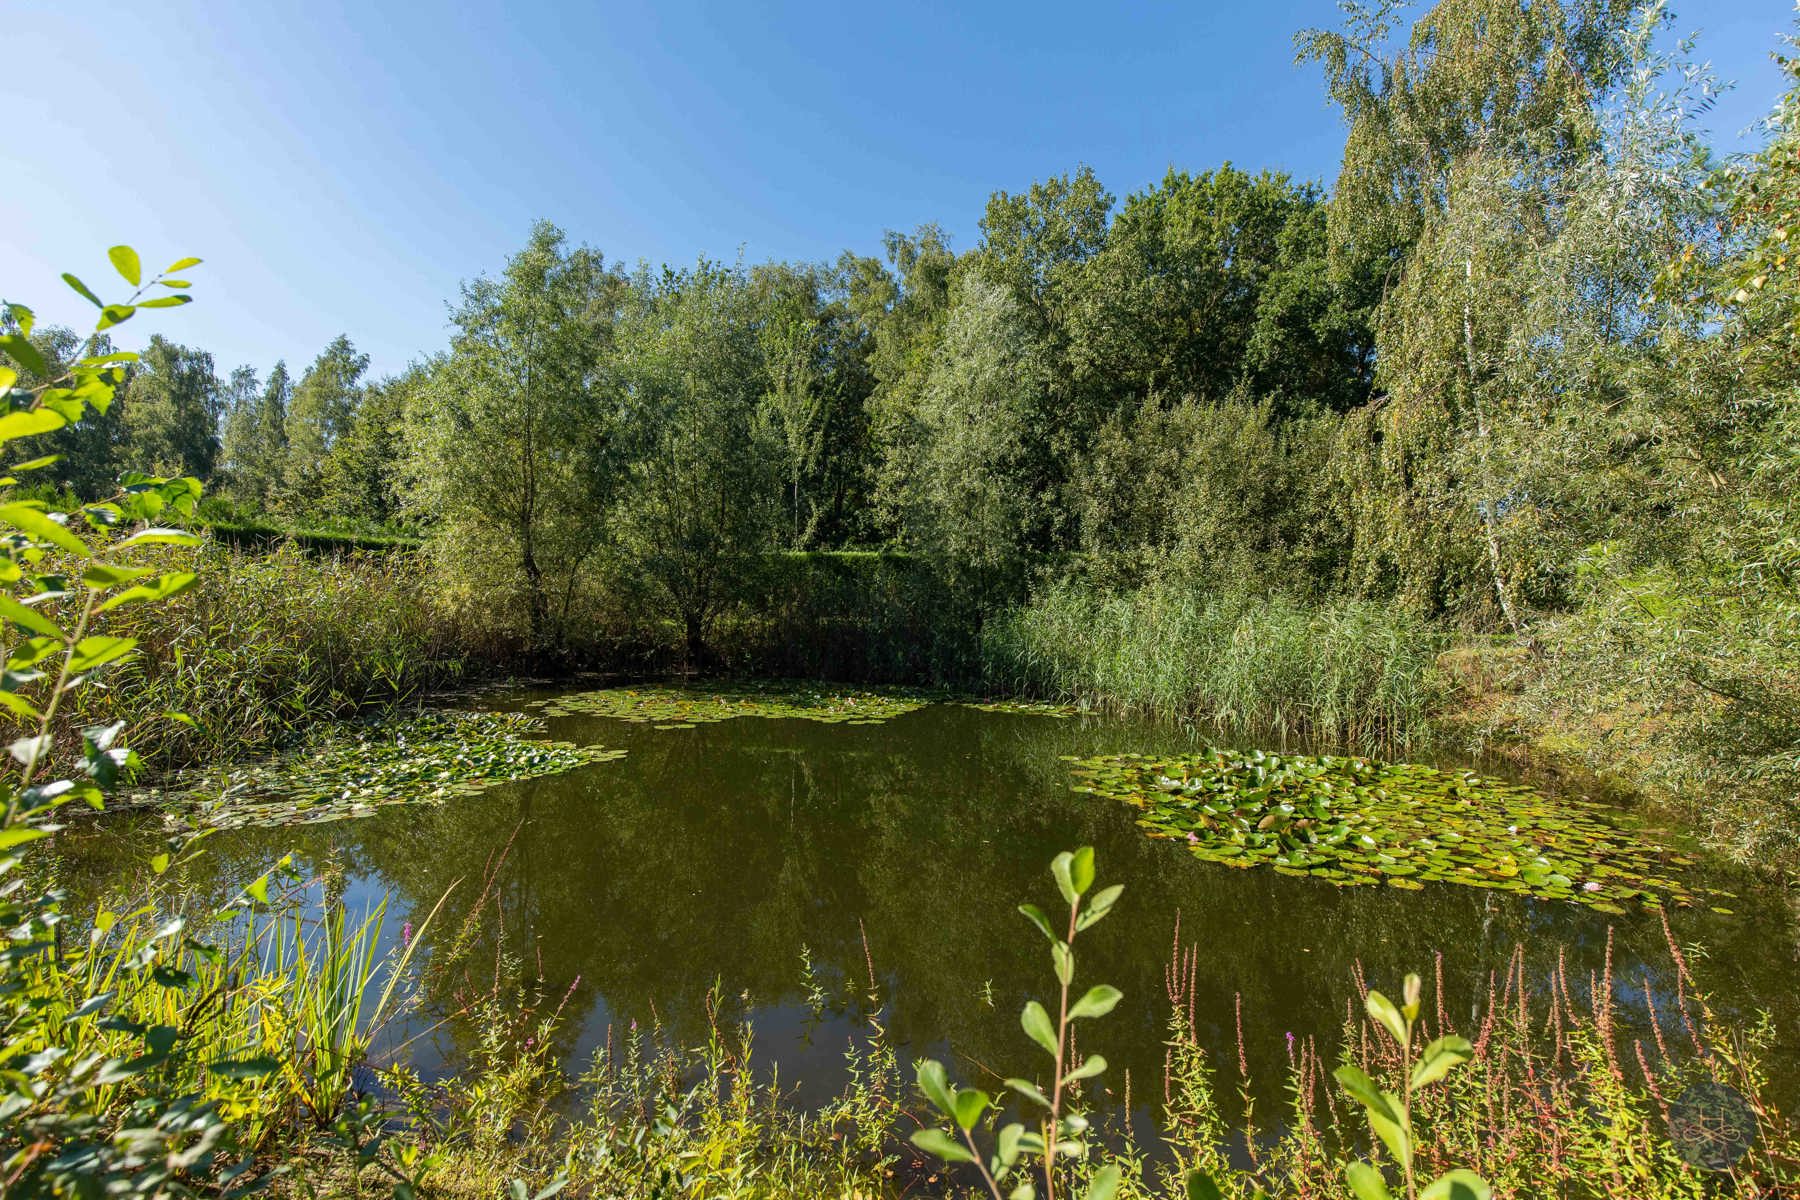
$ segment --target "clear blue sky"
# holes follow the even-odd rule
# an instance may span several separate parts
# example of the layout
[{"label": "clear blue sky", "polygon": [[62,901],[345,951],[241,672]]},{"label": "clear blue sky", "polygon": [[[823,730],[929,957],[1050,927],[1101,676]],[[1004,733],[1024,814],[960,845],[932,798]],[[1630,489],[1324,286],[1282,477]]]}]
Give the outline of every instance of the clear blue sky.
[{"label": "clear blue sky", "polygon": [[[157,328],[214,352],[222,373],[237,363],[304,365],[336,332],[348,332],[384,374],[445,343],[445,306],[462,279],[496,269],[542,216],[616,260],[688,263],[698,256],[829,260],[845,247],[876,254],[883,230],[937,221],[968,247],[987,195],[1089,162],[1121,198],[1175,167],[1197,171],[1228,161],[1331,182],[1343,136],[1313,69],[1292,66],[1293,31],[1338,20],[1333,0],[1191,0],[1177,4],[962,3],[434,5],[380,2],[12,2],[4,16],[6,70],[0,81],[10,134],[0,141],[0,296],[35,303],[42,320],[76,321],[91,312],[60,284],[59,271],[106,279],[105,246],[127,240],[159,264],[190,253],[204,257],[192,307],[127,326],[131,344]],[[1781,79],[1767,56],[1794,15],[1782,0],[1685,0],[1676,25],[1700,34],[1699,54],[1740,87],[1710,118],[1716,143],[1727,147],[1775,98]]]}]

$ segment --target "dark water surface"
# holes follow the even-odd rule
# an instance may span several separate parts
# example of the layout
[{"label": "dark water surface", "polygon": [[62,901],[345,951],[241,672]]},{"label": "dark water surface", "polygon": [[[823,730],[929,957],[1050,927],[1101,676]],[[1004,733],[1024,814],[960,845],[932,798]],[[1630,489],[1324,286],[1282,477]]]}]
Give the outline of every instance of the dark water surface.
[{"label": "dark water surface", "polygon": [[[1127,805],[1073,793],[1066,755],[1190,751],[1197,744],[1180,729],[1108,719],[1064,719],[936,705],[872,726],[745,718],[674,731],[592,717],[552,720],[554,737],[627,749],[626,758],[432,807],[394,807],[335,824],[219,834],[182,886],[221,901],[287,851],[357,911],[387,894],[390,943],[456,885],[424,940],[435,954],[467,923],[466,961],[485,979],[505,952],[553,998],[570,992],[560,1048],[577,1071],[608,1035],[659,1024],[685,1046],[706,1039],[708,989],[720,986],[726,1019],[753,1020],[758,1058],[813,1101],[841,1087],[845,1046],[868,1029],[871,961],[882,1021],[903,1055],[950,1053],[963,1080],[994,1087],[1000,1075],[1036,1073],[1039,1055],[1016,1022],[1020,1004],[1053,988],[1044,942],[1015,911],[1019,902],[1058,903],[1046,864],[1061,849],[1095,845],[1100,883],[1126,884],[1117,909],[1079,942],[1078,983],[1111,982],[1127,997],[1111,1016],[1081,1028],[1081,1051],[1108,1057],[1107,1084],[1121,1092],[1129,1070],[1137,1108],[1160,1098],[1169,1006],[1164,980],[1175,928],[1198,953],[1197,1019],[1228,1091],[1236,1091],[1234,1001],[1239,995],[1256,1093],[1277,1102],[1289,1035],[1317,1035],[1329,1059],[1360,961],[1372,985],[1397,991],[1404,970],[1431,975],[1435,952],[1442,951],[1449,1011],[1464,1020],[1519,945],[1531,979],[1545,979],[1562,954],[1574,985],[1602,972],[1611,926],[1615,994],[1628,1013],[1642,1015],[1645,984],[1673,996],[1673,971],[1660,921],[1456,886],[1339,889],[1316,881],[1204,864],[1175,843],[1145,838]],[[1766,1008],[1777,1020],[1776,1101],[1792,1102],[1799,1079],[1796,916],[1781,894],[1728,879],[1736,915],[1681,910],[1671,915],[1677,937],[1706,947],[1697,970],[1722,1012],[1745,1019]],[[121,817],[58,840],[76,893],[92,896],[150,854],[150,832]],[[456,1066],[475,1044],[472,1021],[453,1017],[403,1051],[427,1074]],[[448,986],[427,992],[409,1030],[435,1026],[460,1005]],[[803,947],[824,1003],[810,998]]]}]

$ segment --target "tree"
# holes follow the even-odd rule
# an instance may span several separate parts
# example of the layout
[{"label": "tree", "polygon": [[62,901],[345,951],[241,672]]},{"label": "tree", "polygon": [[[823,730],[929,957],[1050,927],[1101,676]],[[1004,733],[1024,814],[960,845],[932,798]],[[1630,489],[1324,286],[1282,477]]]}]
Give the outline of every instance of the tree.
[{"label": "tree", "polygon": [[1042,420],[1048,388],[1041,340],[1028,314],[1006,288],[976,273],[962,277],[905,442],[896,444],[895,499],[910,541],[931,556],[945,573],[970,590],[980,615],[1018,594],[1030,556],[1043,548],[1056,521],[1054,481],[1045,476]]},{"label": "tree", "polygon": [[464,285],[450,351],[381,393],[408,394],[405,498],[409,511],[427,524],[433,549],[459,597],[522,601],[530,651],[544,654],[560,647],[583,569],[608,542],[609,524],[605,517],[622,469],[623,411],[599,385],[623,283],[595,250],[568,247],[562,230],[540,221],[497,279],[482,277]]},{"label": "tree", "polygon": [[761,573],[780,527],[780,451],[757,416],[770,383],[753,289],[744,271],[703,261],[691,270],[638,277],[620,337],[614,380],[618,402],[628,411],[635,442],[632,469],[619,511],[618,527],[625,553],[637,572],[661,593],[680,625],[689,667],[704,664],[712,621]]},{"label": "tree", "polygon": [[326,494],[326,461],[332,449],[349,430],[362,397],[362,378],[368,367],[368,356],[357,351],[347,335],[338,335],[315,360],[292,391],[284,421],[285,446],[276,505],[289,516],[314,515],[330,502]]},{"label": "tree", "polygon": [[224,428],[221,462],[228,477],[226,491],[232,498],[256,511],[270,510],[280,488],[286,456],[286,423],[292,387],[284,362],[278,361],[258,394],[230,405]]},{"label": "tree", "polygon": [[1537,508],[1504,467],[1498,431],[1519,393],[1509,367],[1532,357],[1511,355],[1515,317],[1533,285],[1530,264],[1553,242],[1572,183],[1603,151],[1602,101],[1634,58],[1629,33],[1637,4],[1628,0],[1520,5],[1513,0],[1439,0],[1414,26],[1403,47],[1389,53],[1395,4],[1352,4],[1346,33],[1308,32],[1299,39],[1302,56],[1324,64],[1328,89],[1350,123],[1345,158],[1328,220],[1338,278],[1382,278],[1384,295],[1376,310],[1376,402],[1347,424],[1338,468],[1359,583],[1365,590],[1395,592],[1419,610],[1492,611],[1515,632],[1521,627],[1521,569],[1508,545],[1508,525]]},{"label": "tree", "polygon": [[366,384],[347,428],[330,449],[322,475],[327,515],[380,526],[393,520],[402,506],[396,489],[395,466],[402,454],[407,431],[406,411],[425,383],[426,371],[416,365],[403,375]]},{"label": "tree", "polygon": [[809,509],[803,525],[804,486],[818,464],[824,441],[827,394],[822,369],[823,341],[815,282],[796,273],[765,268],[757,273],[757,281],[764,285],[763,310],[758,320],[761,352],[767,370],[768,388],[762,399],[761,417],[768,425],[767,433],[779,448],[787,476],[786,497],[789,520],[788,544],[791,549],[803,548],[817,523]]},{"label": "tree", "polygon": [[170,342],[159,335],[153,336],[128,378],[119,400],[123,413],[128,459],[160,474],[207,478],[212,474],[217,460],[221,393],[211,354]]},{"label": "tree", "polygon": [[1172,170],[1158,186],[1128,197],[1098,253],[1087,259],[1069,286],[1069,356],[1072,370],[1111,412],[1127,401],[1152,396],[1220,401],[1240,389],[1255,398],[1276,398],[1283,412],[1351,408],[1365,399],[1370,342],[1365,319],[1326,272],[1325,207],[1316,189],[1267,172],[1253,176],[1229,166],[1196,176]]}]

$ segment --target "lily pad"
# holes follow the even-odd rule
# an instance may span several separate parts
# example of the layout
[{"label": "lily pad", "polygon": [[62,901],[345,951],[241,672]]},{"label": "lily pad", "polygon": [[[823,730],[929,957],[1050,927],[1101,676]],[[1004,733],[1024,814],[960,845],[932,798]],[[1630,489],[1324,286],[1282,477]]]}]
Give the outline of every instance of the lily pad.
[{"label": "lily pad", "polygon": [[270,760],[234,767],[222,776],[179,778],[186,788],[149,797],[167,806],[172,800],[200,824],[220,828],[314,823],[367,815],[376,808],[396,804],[439,804],[454,796],[473,794],[500,784],[562,773],[588,764],[623,758],[625,751],[542,739],[542,723],[525,714],[429,710],[404,717],[323,727],[293,751]]},{"label": "lily pad", "polygon": [[900,691],[884,692],[833,688],[818,684],[777,682],[697,686],[665,685],[603,689],[560,696],[534,703],[543,714],[553,717],[594,716],[647,724],[662,730],[686,728],[740,717],[795,718],[827,723],[875,724],[923,707],[929,701],[923,695]]},{"label": "lily pad", "polygon": [[1604,912],[1698,903],[1695,893],[1671,876],[1692,861],[1621,826],[1607,809],[1583,801],[1548,798],[1528,787],[1465,772],[1354,757],[1289,755],[1214,749],[1178,759],[1123,755],[1071,760],[1077,792],[1119,799],[1141,810],[1139,822],[1150,836],[1180,839],[1197,858],[1232,866],[1268,865],[1285,874],[1306,874],[1342,886],[1383,881],[1409,891],[1429,882],[1448,882],[1583,904]]}]

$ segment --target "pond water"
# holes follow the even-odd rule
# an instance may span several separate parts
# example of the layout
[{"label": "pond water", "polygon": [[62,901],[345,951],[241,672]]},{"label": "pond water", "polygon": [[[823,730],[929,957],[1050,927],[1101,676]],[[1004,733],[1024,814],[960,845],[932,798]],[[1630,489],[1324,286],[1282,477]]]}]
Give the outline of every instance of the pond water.
[{"label": "pond water", "polygon": [[[1082,1029],[1081,1051],[1105,1053],[1113,1105],[1130,1075],[1138,1110],[1160,1098],[1169,1005],[1164,976],[1176,935],[1198,955],[1194,1017],[1230,1092],[1236,1088],[1238,998],[1255,1094],[1279,1104],[1289,1035],[1318,1037],[1328,1059],[1360,966],[1372,985],[1396,990],[1406,969],[1430,975],[1440,951],[1450,1012],[1467,1015],[1520,946],[1529,979],[1546,980],[1561,956],[1574,982],[1602,973],[1612,929],[1614,990],[1630,1021],[1641,1016],[1645,986],[1673,994],[1673,970],[1660,920],[1458,886],[1336,888],[1325,882],[1201,862],[1176,841],[1146,838],[1127,804],[1075,792],[1068,755],[1193,752],[1194,735],[1167,726],[1087,717],[1062,718],[934,704],[874,725],[747,717],[674,730],[590,715],[550,718],[552,737],[626,750],[623,758],[428,806],[383,808],[359,820],[218,834],[178,886],[220,901],[286,851],[354,910],[389,895],[385,935],[391,943],[455,886],[424,938],[434,955],[467,926],[462,952],[486,976],[509,954],[551,999],[568,994],[560,1049],[576,1070],[606,1038],[659,1024],[684,1046],[705,1041],[709,988],[725,996],[723,1018],[753,1021],[757,1057],[811,1102],[842,1086],[845,1049],[876,1013],[903,1055],[948,1054],[961,1078],[985,1086],[1038,1065],[1016,1018],[1023,1000],[1052,991],[1045,947],[1015,906],[1057,900],[1047,864],[1060,849],[1094,845],[1100,882],[1126,885],[1114,914],[1082,937],[1077,982],[1116,984],[1126,997],[1113,1014]],[[1799,1077],[1795,915],[1780,895],[1713,872],[1738,893],[1732,916],[1697,908],[1670,913],[1677,938],[1706,947],[1700,978],[1727,1015],[1771,1011],[1782,1036],[1772,1066],[1778,1102],[1792,1102]],[[123,816],[59,838],[59,858],[76,895],[92,897],[149,854],[151,829]],[[405,1034],[431,1029],[401,1052],[429,1074],[457,1066],[478,1036],[451,987],[427,991]]]}]

